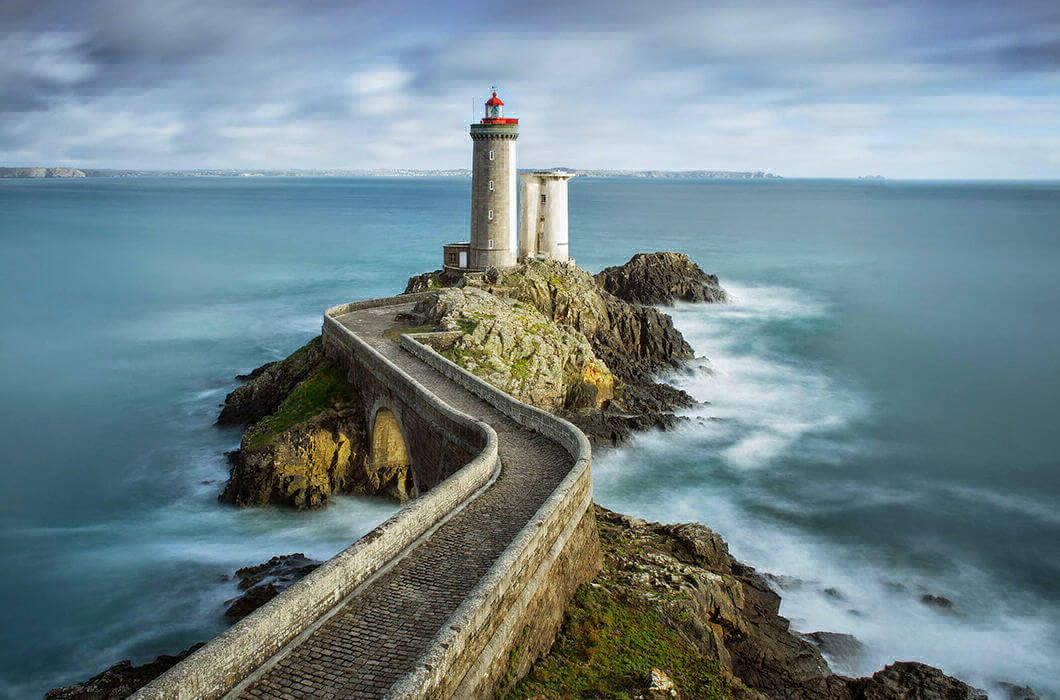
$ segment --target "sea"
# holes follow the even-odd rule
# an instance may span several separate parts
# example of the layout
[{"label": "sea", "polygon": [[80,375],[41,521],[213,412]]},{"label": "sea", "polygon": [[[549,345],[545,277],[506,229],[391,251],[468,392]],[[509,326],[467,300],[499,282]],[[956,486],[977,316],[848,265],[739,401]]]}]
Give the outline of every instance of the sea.
[{"label": "sea", "polygon": [[[731,302],[668,309],[701,360],[662,376],[701,400],[674,431],[646,433],[593,459],[595,498],[604,506],[654,521],[702,521],[726,538],[734,556],[773,576],[794,630],[851,633],[866,646],[861,658],[834,663],[837,672],[865,675],[895,660],[923,661],[990,691],[1001,681],[1030,685],[1046,697],[1060,695],[1060,182],[582,179],[570,183],[571,250],[579,265],[594,272],[648,250],[682,251],[719,278]],[[240,431],[214,425],[219,406],[242,372],[285,356],[318,333],[324,307],[402,291],[408,276],[440,267],[442,243],[467,239],[470,181],[462,178],[147,178],[0,180],[0,561],[0,697],[28,698],[87,677],[126,657],[139,664],[208,639],[224,629],[223,603],[237,594],[232,572],[286,552],[326,559],[395,511],[386,500],[344,497],[325,510],[237,509],[216,502]],[[947,597],[950,608],[923,603],[924,595]]]}]

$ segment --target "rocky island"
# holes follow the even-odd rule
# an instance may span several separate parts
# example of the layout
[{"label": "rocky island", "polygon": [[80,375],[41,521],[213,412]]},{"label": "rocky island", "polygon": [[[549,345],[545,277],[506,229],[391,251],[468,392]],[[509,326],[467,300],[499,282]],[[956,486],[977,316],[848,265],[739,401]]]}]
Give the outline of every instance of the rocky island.
[{"label": "rocky island", "polygon": [[[652,524],[595,506],[595,520],[604,562],[599,574],[576,593],[555,644],[524,673],[507,676],[497,693],[504,698],[621,697],[668,698],[984,698],[986,694],[919,662],[896,663],[867,678],[851,679],[832,673],[821,652],[835,657],[858,652],[860,644],[852,637],[824,632],[797,634],[779,613],[780,599],[768,577],[730,557],[725,540],[703,524]],[[397,321],[395,334],[444,331],[431,342],[440,354],[521,400],[569,419],[583,430],[597,449],[618,445],[636,430],[668,428],[680,419],[678,411],[693,404],[690,395],[654,379],[655,373],[693,359],[693,351],[667,315],[653,306],[677,302],[723,302],[727,298],[718,281],[685,256],[673,253],[645,254],[593,276],[569,263],[529,260],[512,269],[471,272],[436,271],[411,278],[405,290],[421,300]],[[239,449],[230,455],[232,472],[219,500],[242,507],[272,504],[301,509],[325,507],[334,494],[368,494],[403,501],[413,496],[410,475],[401,470],[379,470],[368,457],[367,429],[352,386],[324,354],[319,336],[282,361],[270,363],[240,377],[246,381],[226,398],[218,423],[246,426]],[[228,618],[238,620],[318,565],[300,555],[289,555],[237,572],[243,597],[229,602]],[[50,692],[52,698],[124,697],[188,654],[190,650],[137,668],[124,661],[81,685]],[[1031,690],[1013,686],[1011,697],[1036,697]]]}]

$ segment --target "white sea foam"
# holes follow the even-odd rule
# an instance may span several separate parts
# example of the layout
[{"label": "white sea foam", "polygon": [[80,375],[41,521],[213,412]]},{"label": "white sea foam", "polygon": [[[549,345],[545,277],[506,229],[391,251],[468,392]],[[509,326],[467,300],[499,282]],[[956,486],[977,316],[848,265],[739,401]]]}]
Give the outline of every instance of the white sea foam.
[{"label": "white sea foam", "polygon": [[[1031,685],[1041,693],[1059,692],[1060,642],[1055,631],[1056,605],[1043,611],[1041,601],[1020,599],[996,572],[983,572],[960,560],[925,532],[918,544],[922,556],[947,564],[937,573],[894,562],[856,539],[823,535],[800,521],[842,512],[853,502],[864,508],[925,507],[940,500],[938,486],[843,478],[843,471],[859,469],[857,460],[881,448],[848,427],[871,415],[871,403],[857,388],[828,373],[830,368],[799,361],[782,344],[805,333],[805,324],[829,324],[828,304],[787,288],[726,285],[734,301],[726,305],[680,305],[669,312],[696,352],[711,358],[696,370],[675,372],[664,378],[709,403],[687,411],[693,419],[673,432],[640,434],[627,447],[601,455],[594,462],[596,499],[604,505],[659,521],[701,521],[718,530],[728,541],[735,556],[763,570],[786,576],[782,612],[799,631],[823,630],[853,634],[869,648],[861,663],[835,669],[846,674],[868,674],[895,660],[920,660],[988,690],[1001,680]],[[991,506],[1056,522],[1056,510],[1036,500],[955,486],[942,496]],[[837,476],[824,483],[806,483],[799,474],[788,474],[800,460],[830,465]],[[919,600],[927,592],[954,600],[954,613],[930,607]],[[777,486],[776,476],[790,476]]]}]

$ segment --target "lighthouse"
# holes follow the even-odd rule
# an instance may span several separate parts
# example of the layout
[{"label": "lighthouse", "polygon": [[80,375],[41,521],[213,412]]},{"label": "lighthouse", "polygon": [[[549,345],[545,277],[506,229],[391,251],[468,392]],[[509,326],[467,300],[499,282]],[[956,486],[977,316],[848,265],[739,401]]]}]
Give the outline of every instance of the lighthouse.
[{"label": "lighthouse", "polygon": [[480,272],[490,268],[502,269],[530,259],[547,259],[572,263],[568,249],[568,229],[567,182],[576,174],[559,169],[540,170],[517,177],[515,140],[519,137],[518,119],[504,117],[502,101],[495,90],[485,105],[485,113],[481,121],[469,125],[473,144],[470,240],[443,245],[443,269],[457,273]]},{"label": "lighthouse", "polygon": [[470,133],[473,144],[470,238],[468,268],[480,270],[490,267],[503,268],[515,265],[517,258],[517,216],[516,141],[519,135],[518,119],[503,117],[503,103],[495,91],[485,105],[485,114],[481,121],[470,125]]}]

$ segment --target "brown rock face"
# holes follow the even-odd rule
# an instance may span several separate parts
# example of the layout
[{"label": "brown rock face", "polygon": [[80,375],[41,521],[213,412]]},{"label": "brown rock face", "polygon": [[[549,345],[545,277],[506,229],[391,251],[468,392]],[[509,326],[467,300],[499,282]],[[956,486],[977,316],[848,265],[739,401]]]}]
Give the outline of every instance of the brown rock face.
[{"label": "brown rock face", "polygon": [[242,507],[268,504],[285,505],[300,509],[325,507],[332,493],[354,492],[358,476],[366,475],[366,444],[362,413],[359,408],[350,406],[340,409],[329,409],[303,424],[293,427],[259,448],[245,435],[240,449],[229,457],[232,463],[231,476],[219,500]]},{"label": "brown rock face", "polygon": [[623,265],[606,268],[595,276],[596,281],[608,292],[629,303],[647,305],[672,304],[677,301],[696,302],[723,302],[727,300],[726,294],[719,284],[717,276],[704,273],[701,268],[684,254],[668,252],[658,252],[647,254],[637,254]]}]

